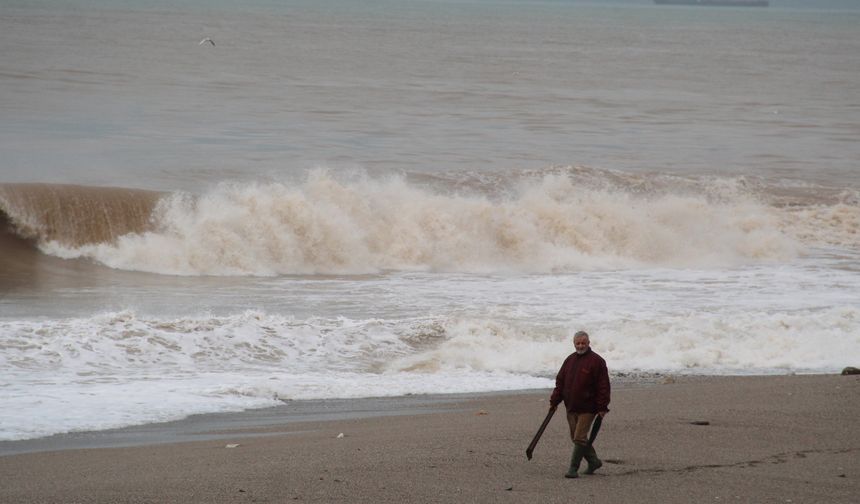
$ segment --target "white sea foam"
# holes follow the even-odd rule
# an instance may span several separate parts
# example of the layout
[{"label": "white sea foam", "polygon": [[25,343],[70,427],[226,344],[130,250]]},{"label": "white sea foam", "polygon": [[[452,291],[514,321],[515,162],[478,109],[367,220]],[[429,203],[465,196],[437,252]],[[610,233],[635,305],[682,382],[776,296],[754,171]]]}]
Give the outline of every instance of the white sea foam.
[{"label": "white sea foam", "polygon": [[0,413],[0,439],[21,439],[75,430],[98,429],[180,418],[190,414],[270,406],[286,399],[344,398],[427,393],[468,392],[548,387],[560,361],[570,352],[569,334],[579,326],[595,327],[593,347],[607,359],[613,372],[649,371],[722,373],[832,371],[845,364],[845,355],[860,355],[860,308],[840,307],[779,312],[754,310],[740,313],[687,313],[620,317],[612,313],[584,314],[576,323],[527,320],[501,316],[486,318],[456,315],[390,320],[379,319],[313,318],[302,320],[253,310],[232,316],[205,316],[170,319],[140,316],[130,310],[77,319],[0,322],[0,365],[4,370],[4,407]]},{"label": "white sea foam", "polygon": [[[592,340],[593,345],[611,364],[612,370],[630,372],[635,371],[733,373],[811,371],[836,371],[845,365],[845,355],[860,355],[860,310],[857,306],[772,313],[755,311],[740,313],[713,313],[701,312],[659,316],[598,317],[593,315],[578,322],[582,326],[600,328]],[[485,320],[451,320],[446,323],[445,336],[437,347],[399,358],[390,365],[392,369],[429,372],[462,369],[485,371],[496,370],[537,375],[554,373],[560,357],[571,351],[568,338],[553,339],[515,325]]]},{"label": "white sea foam", "polygon": [[224,184],[197,198],[178,193],[162,201],[154,215],[157,231],[123,236],[115,243],[70,248],[54,242],[41,245],[46,252],[63,257],[89,257],[114,268],[182,275],[260,275],[333,273],[351,274],[395,270],[551,272],[650,266],[717,267],[763,260],[785,260],[796,256],[799,245],[781,229],[780,216],[773,209],[741,196],[728,201],[712,201],[704,196],[669,194],[645,196],[617,190],[596,190],[578,185],[568,176],[550,175],[523,185],[514,197],[492,200],[482,196],[441,195],[397,179],[339,182],[323,171],[315,171],[302,185],[266,184]]},{"label": "white sea foam", "polygon": [[506,372],[462,369],[433,374],[409,373],[386,369],[385,363],[394,356],[406,354],[435,337],[432,322],[424,320],[390,321],[379,320],[317,319],[301,320],[251,311],[234,316],[172,319],[143,318],[127,311],[85,318],[56,321],[20,321],[0,323],[0,365],[4,370],[4,407],[0,413],[0,439],[23,439],[70,431],[100,429],[181,418],[190,414],[273,406],[286,399],[342,398],[546,387],[547,378]]},{"label": "white sea foam", "polygon": [[238,411],[279,405],[284,400],[296,399],[383,397],[407,394],[460,393],[551,387],[551,381],[546,378],[498,373],[461,372],[444,375],[423,375],[411,373],[368,374],[341,372],[312,373],[264,372],[250,370],[241,372],[199,373],[182,376],[159,374],[83,380],[73,374],[44,375],[27,381],[21,380],[6,386],[4,390],[4,407],[0,412],[0,440],[30,439],[58,433],[107,429],[147,423],[177,420],[193,414]]}]

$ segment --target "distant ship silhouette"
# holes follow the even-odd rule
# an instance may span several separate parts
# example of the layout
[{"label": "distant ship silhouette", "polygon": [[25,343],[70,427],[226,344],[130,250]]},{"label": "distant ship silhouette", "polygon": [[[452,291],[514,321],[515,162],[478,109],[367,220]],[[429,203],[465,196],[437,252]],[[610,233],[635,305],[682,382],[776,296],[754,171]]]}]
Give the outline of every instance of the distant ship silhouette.
[{"label": "distant ship silhouette", "polygon": [[705,6],[719,6],[742,7],[769,7],[769,0],[654,0],[655,4],[660,5],[682,5]]}]

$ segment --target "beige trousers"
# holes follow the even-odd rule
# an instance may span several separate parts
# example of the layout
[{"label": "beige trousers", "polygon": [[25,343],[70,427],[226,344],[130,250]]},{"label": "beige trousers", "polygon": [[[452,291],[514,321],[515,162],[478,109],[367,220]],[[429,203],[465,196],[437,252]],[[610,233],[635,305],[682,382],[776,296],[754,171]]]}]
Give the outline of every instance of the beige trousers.
[{"label": "beige trousers", "polygon": [[567,418],[569,425],[571,438],[574,443],[586,446],[591,425],[596,415],[592,413],[577,413],[567,412]]}]

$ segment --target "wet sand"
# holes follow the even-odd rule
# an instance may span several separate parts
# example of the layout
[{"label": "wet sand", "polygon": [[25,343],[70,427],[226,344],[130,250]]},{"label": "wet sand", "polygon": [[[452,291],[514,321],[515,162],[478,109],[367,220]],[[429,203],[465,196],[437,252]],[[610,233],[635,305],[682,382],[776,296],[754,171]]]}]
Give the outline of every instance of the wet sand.
[{"label": "wet sand", "polygon": [[51,448],[51,442],[33,441],[14,445],[24,453],[0,456],[0,503],[119,503],[374,502],[649,502],[672,503],[715,502],[803,502],[854,503],[860,490],[860,376],[787,376],[779,377],[684,377],[670,383],[618,385],[596,446],[606,465],[595,475],[569,480],[563,477],[572,450],[563,416],[555,415],[530,462],[523,452],[546,413],[548,390],[514,394],[347,401],[324,414],[280,409],[221,416],[206,416],[161,426],[137,428],[157,432],[148,438],[132,440],[134,429],[115,431],[112,438],[137,446],[98,449],[98,433],[76,436],[77,444],[54,446],[61,451],[38,451]]}]

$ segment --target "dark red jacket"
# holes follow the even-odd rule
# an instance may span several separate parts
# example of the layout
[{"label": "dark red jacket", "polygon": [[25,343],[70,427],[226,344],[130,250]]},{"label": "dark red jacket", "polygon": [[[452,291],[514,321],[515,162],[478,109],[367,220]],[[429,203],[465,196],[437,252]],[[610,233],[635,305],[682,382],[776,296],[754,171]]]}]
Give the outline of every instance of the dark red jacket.
[{"label": "dark red jacket", "polygon": [[605,360],[590,349],[583,354],[573,353],[567,357],[560,369],[556,378],[556,386],[552,393],[550,402],[553,407],[564,401],[567,412],[584,413],[596,413],[602,411],[608,411],[608,405],[610,401],[610,383]]}]

